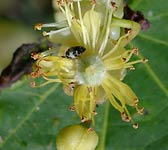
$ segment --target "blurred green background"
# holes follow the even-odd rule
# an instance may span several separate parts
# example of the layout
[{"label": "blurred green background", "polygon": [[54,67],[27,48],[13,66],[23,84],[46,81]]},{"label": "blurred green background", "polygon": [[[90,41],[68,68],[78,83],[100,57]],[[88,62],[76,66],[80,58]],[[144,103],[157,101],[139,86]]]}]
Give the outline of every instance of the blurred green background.
[{"label": "blurred green background", "polygon": [[34,24],[38,23],[39,22],[52,22],[54,18],[53,17],[53,11],[52,4],[51,0],[43,0],[45,1],[37,0],[0,0],[0,53],[1,51],[0,59],[0,72],[1,72],[3,68],[7,65],[12,57],[12,53],[22,44],[25,43],[29,43],[37,41],[37,40],[41,35],[41,33],[36,31],[35,33],[34,28]]},{"label": "blurred green background", "polygon": [[[128,75],[124,80],[136,93],[140,100],[140,105],[145,107],[145,114],[142,116],[137,116],[134,109],[130,109],[134,118],[139,124],[139,128],[135,131],[130,124],[121,121],[120,114],[110,105],[106,103],[98,107],[98,114],[96,117],[96,124],[95,128],[100,137],[98,150],[168,150],[168,78],[168,35],[168,19],[167,0],[129,0],[128,2],[133,9],[142,11],[146,17],[151,22],[151,26],[149,30],[145,32],[141,32],[139,36],[131,43],[138,48],[141,55],[149,59],[149,63],[136,65],[136,70],[132,72],[128,71]],[[72,98],[65,95],[62,91],[62,87],[52,84],[42,88],[32,89],[29,85],[32,80],[26,77],[17,82],[9,88],[4,89],[0,94],[0,149],[5,150],[55,150],[55,141],[56,135],[61,128],[67,125],[80,122],[79,117],[73,112],[69,112],[68,108],[72,103]],[[33,25],[38,22],[54,22],[53,11],[50,0],[11,0],[0,0],[0,58],[0,70],[9,63],[12,56],[12,52],[19,46],[24,43],[34,42],[41,36],[40,32],[33,30]]]}]

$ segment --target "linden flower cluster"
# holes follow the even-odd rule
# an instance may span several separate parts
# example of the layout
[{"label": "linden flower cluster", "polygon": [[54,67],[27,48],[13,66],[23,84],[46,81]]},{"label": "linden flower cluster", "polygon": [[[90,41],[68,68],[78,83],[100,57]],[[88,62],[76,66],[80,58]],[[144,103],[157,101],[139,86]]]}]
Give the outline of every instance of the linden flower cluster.
[{"label": "linden flower cluster", "polygon": [[144,62],[148,60],[143,59],[132,61],[129,59],[134,55],[138,55],[137,47],[127,51],[124,47],[140,32],[140,26],[138,23],[128,20],[122,19],[123,15],[123,0],[58,0],[54,0],[53,2],[57,11],[56,16],[56,23],[46,24],[38,24],[34,27],[39,30],[45,27],[56,27],[56,29],[49,32],[43,32],[44,35],[49,37],[52,42],[60,43],[61,45],[57,51],[51,49],[45,52],[38,54],[33,54],[32,56],[36,61],[36,70],[32,74],[33,77],[43,77],[46,81],[42,86],[53,82],[62,83],[64,88],[65,93],[74,97],[73,105],[70,109],[77,112],[80,117],[82,122],[91,121],[94,125],[94,115],[96,115],[96,106],[108,100],[109,100],[113,107],[117,109],[121,114],[122,120],[132,123],[134,128],[138,128],[138,125],[133,120],[127,108],[127,105],[135,108],[139,114],[143,114],[143,108],[138,108],[138,98],[128,85],[127,85],[121,81],[126,74],[126,69],[134,70],[133,64]]}]

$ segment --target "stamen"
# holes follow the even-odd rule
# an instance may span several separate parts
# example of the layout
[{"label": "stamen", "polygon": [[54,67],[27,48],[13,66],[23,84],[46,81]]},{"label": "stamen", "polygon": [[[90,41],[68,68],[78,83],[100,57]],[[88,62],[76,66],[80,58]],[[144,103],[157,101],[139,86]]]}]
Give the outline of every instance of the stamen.
[{"label": "stamen", "polygon": [[96,3],[96,0],[92,0],[91,3],[93,5],[97,4]]},{"label": "stamen", "polygon": [[[73,18],[71,12],[71,11],[68,4],[65,3],[64,8],[65,6],[65,10],[61,7],[60,6],[61,11],[65,14],[69,25],[71,28],[71,19]],[[72,4],[73,4],[73,3],[72,2]]]},{"label": "stamen", "polygon": [[128,29],[127,33],[128,35],[132,33],[133,32],[132,29]]},{"label": "stamen", "polygon": [[123,109],[120,105],[115,99],[111,93],[111,92],[108,87],[106,82],[102,83],[102,86],[106,93],[108,98],[109,99],[111,103],[114,107],[114,109],[115,107],[118,111],[123,112],[125,111]]},{"label": "stamen", "polygon": [[39,85],[35,85],[35,87],[42,87],[46,85],[54,82],[59,83],[61,83],[61,81],[57,80],[52,81],[54,80],[50,80],[48,81],[43,83]]},{"label": "stamen", "polygon": [[[94,115],[98,114],[95,112],[96,99],[95,98],[95,90],[97,90],[93,87],[89,87],[88,89],[90,98],[90,110],[92,123],[94,126]],[[92,112],[94,113],[91,113]]]},{"label": "stamen", "polygon": [[[105,59],[103,59],[105,64],[110,62],[111,63],[113,61],[118,59],[121,59],[121,57],[125,57],[127,60],[130,59],[130,57],[133,55],[131,54],[132,50],[126,50],[123,54],[113,57],[112,58],[110,57],[110,58],[105,58]],[[128,57],[127,55],[129,55]],[[129,53],[130,53],[130,54]],[[131,56],[130,55],[131,55]],[[127,57],[127,58],[126,57]],[[108,65],[108,64],[107,64]]]},{"label": "stamen", "polygon": [[131,117],[127,116],[125,112],[122,112],[121,115],[122,120],[126,122],[130,122],[131,121]]},{"label": "stamen", "polygon": [[[114,52],[116,52],[121,45],[123,46],[123,43],[122,43],[125,39],[126,38],[130,35],[128,34],[126,34],[122,36],[115,45],[114,48],[103,56],[103,60],[108,59],[106,58],[110,58],[111,54],[112,56]],[[125,44],[125,43],[124,42],[124,44]]]},{"label": "stamen", "polygon": [[66,27],[61,29],[48,32],[44,31],[43,34],[43,36],[47,36],[51,35],[62,32],[66,30],[69,30],[69,27]]},{"label": "stamen", "polygon": [[41,23],[37,23],[36,25],[35,23],[34,30],[41,30],[41,29],[43,26],[43,24]]},{"label": "stamen", "polygon": [[104,65],[106,66],[106,70],[114,70],[128,68],[131,70],[135,70],[135,67],[134,69],[133,64],[144,62],[147,62],[147,59],[143,59],[129,62],[130,59],[133,54],[137,54],[138,53],[137,49],[132,49],[134,50],[127,50],[122,54],[118,56],[112,58],[108,57],[110,58],[105,58],[104,61]]},{"label": "stamen", "polygon": [[59,8],[62,4],[62,0],[56,0],[56,3]]},{"label": "stamen", "polygon": [[126,121],[132,121],[131,116],[126,106],[125,108],[124,108],[127,116],[126,119]]},{"label": "stamen", "polygon": [[115,10],[116,11],[118,7],[115,2],[111,1],[111,5]]},{"label": "stamen", "polygon": [[42,28],[46,28],[57,27],[58,28],[67,26],[67,21],[63,20],[65,21],[62,21],[58,23],[51,23],[45,24],[39,23],[35,24],[34,29],[37,30],[41,30]]},{"label": "stamen", "polygon": [[88,93],[91,93],[92,91],[92,87],[87,87],[88,91]]},{"label": "stamen", "polygon": [[126,113],[124,112],[121,113],[121,118],[126,118]]},{"label": "stamen", "polygon": [[56,51],[52,49],[48,49],[50,50],[45,51],[40,54],[41,55],[37,57],[44,57],[48,56],[52,54],[56,54]]},{"label": "stamen", "polygon": [[87,119],[83,116],[82,115],[81,121],[82,123],[86,121]]},{"label": "stamen", "polygon": [[72,12],[74,12],[73,1],[73,0],[72,1],[70,4],[70,8]]},{"label": "stamen", "polygon": [[74,111],[76,110],[76,107],[74,105],[70,107],[69,110]]},{"label": "stamen", "polygon": [[42,67],[36,66],[36,71],[31,73],[32,78],[35,78],[40,76],[42,72],[40,71],[42,71],[41,68]]},{"label": "stamen", "polygon": [[99,114],[94,110],[93,113],[95,115]]},{"label": "stamen", "polygon": [[135,55],[136,55],[140,54],[138,52],[138,48],[133,48],[133,50],[132,50]]},{"label": "stamen", "polygon": [[131,120],[131,118],[127,116],[124,121],[126,122],[130,122]]},{"label": "stamen", "polygon": [[148,59],[144,58],[141,60],[145,63],[148,62]]},{"label": "stamen", "polygon": [[137,106],[139,101],[136,97],[134,100],[134,104]]},{"label": "stamen", "polygon": [[123,62],[126,62],[127,59],[124,57],[122,58]]},{"label": "stamen", "polygon": [[39,59],[39,54],[35,53],[31,53],[31,58],[33,58],[35,60]]},{"label": "stamen", "polygon": [[138,125],[139,124],[135,123],[132,125],[134,129],[138,129]]},{"label": "stamen", "polygon": [[91,127],[87,129],[88,132],[92,132],[93,131],[93,127],[92,129]]},{"label": "stamen", "polygon": [[135,51],[133,50],[125,50],[127,51],[123,53],[123,56],[125,56],[125,62],[124,60],[125,63],[129,61],[133,54],[135,54]]},{"label": "stamen", "polygon": [[126,63],[126,65],[131,65],[143,62],[145,63],[146,61],[146,59],[141,59],[139,60],[138,60]]},{"label": "stamen", "polygon": [[45,76],[43,76],[44,79],[52,82],[61,82],[61,80],[59,79],[52,79]]},{"label": "stamen", "polygon": [[33,89],[35,86],[35,81],[32,81],[30,84],[30,85]]},{"label": "stamen", "polygon": [[[108,1],[107,3],[106,1],[106,9],[104,15],[105,13],[105,17],[103,21],[104,23],[103,22],[103,27],[102,32],[101,32],[98,40],[101,41],[103,40],[106,29],[106,27],[108,20],[108,4],[109,0]],[[100,50],[97,48],[99,48],[101,44],[99,46],[99,42],[96,49]]]},{"label": "stamen", "polygon": [[131,66],[129,69],[132,71],[136,70],[135,69],[135,67]]},{"label": "stamen", "polygon": [[76,83],[75,82],[71,82],[72,83],[69,83],[70,86],[73,90],[75,87]]},{"label": "stamen", "polygon": [[83,36],[84,44],[87,45],[87,41],[89,44],[89,37],[87,31],[86,32],[85,28],[82,17],[81,9],[80,4],[80,0],[77,0],[78,10],[79,15],[79,19],[81,23],[81,25]]},{"label": "stamen", "polygon": [[107,25],[106,24],[106,29],[105,33],[104,38],[101,45],[99,50],[99,54],[102,56],[105,48],[107,44],[110,31],[111,20],[112,18],[113,11],[110,11],[108,18]]},{"label": "stamen", "polygon": [[91,4],[92,6],[92,10],[94,10],[96,4],[96,0],[92,0]]},{"label": "stamen", "polygon": [[136,109],[139,115],[143,115],[144,113],[144,108],[143,106],[140,110],[137,106]]}]

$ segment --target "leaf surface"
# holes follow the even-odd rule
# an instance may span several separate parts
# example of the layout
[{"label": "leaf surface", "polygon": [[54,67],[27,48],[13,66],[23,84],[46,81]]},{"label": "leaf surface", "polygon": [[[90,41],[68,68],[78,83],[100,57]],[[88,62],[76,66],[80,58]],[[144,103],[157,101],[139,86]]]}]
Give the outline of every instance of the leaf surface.
[{"label": "leaf surface", "polygon": [[[137,130],[133,129],[130,124],[121,121],[120,115],[110,104],[106,103],[98,107],[98,114],[96,117],[96,126],[95,128],[101,138],[97,150],[154,150],[164,150],[168,149],[168,116],[167,118],[168,110],[168,82],[167,77],[168,71],[167,67],[168,53],[168,35],[167,37],[168,29],[167,25],[168,23],[168,13],[166,5],[167,1],[165,0],[141,0],[137,1],[130,1],[130,4],[134,10],[141,10],[147,18],[151,22],[151,26],[149,30],[145,32],[141,32],[139,36],[134,40],[132,44],[139,49],[141,56],[149,59],[149,63],[136,65],[136,71],[128,71],[128,75],[124,80],[136,93],[140,100],[140,105],[145,107],[145,113],[142,117],[135,114],[135,110],[130,109],[136,122],[138,122],[139,126]],[[81,122],[75,112],[70,112],[68,108],[72,105],[72,98],[67,96],[64,94],[60,85],[51,84],[42,88],[31,88],[29,85],[31,80],[23,79],[16,83],[10,88],[3,90],[0,95],[0,149],[5,150],[55,150],[55,141],[58,131],[62,128],[67,125],[78,123]]]}]

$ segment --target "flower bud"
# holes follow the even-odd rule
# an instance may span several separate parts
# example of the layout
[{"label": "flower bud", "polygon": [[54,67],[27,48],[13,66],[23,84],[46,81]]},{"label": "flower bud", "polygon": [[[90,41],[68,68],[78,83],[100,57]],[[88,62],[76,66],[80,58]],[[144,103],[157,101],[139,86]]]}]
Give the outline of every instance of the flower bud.
[{"label": "flower bud", "polygon": [[98,136],[94,130],[90,130],[86,127],[83,125],[69,125],[71,126],[67,126],[60,130],[60,132],[59,132],[56,140],[56,144],[57,150],[95,150],[96,147],[98,142]]}]

